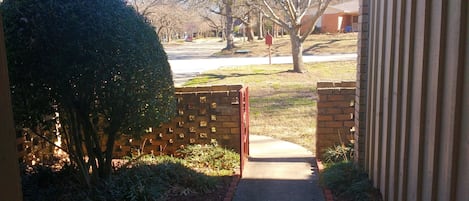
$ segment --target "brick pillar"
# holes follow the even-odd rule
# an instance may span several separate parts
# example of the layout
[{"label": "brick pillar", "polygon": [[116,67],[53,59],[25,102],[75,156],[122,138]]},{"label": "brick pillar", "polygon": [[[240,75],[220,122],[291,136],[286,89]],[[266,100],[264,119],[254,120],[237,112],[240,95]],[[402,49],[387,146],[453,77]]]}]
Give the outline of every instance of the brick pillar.
[{"label": "brick pillar", "polygon": [[347,82],[317,82],[318,99],[317,106],[318,110],[316,136],[317,141],[316,144],[316,156],[320,160],[325,149],[340,144],[341,142],[346,143],[354,137],[351,134],[351,130],[354,126],[354,103],[356,88],[355,90],[356,81],[351,81]]},{"label": "brick pillar", "polygon": [[366,122],[366,110],[367,90],[368,72],[367,74],[368,62],[368,49],[369,27],[369,0],[359,0],[360,7],[359,26],[358,40],[357,75],[356,95],[355,100],[355,131],[354,136],[355,140],[355,144],[354,151],[355,149],[354,157],[356,164],[361,167],[364,167],[365,156]]}]

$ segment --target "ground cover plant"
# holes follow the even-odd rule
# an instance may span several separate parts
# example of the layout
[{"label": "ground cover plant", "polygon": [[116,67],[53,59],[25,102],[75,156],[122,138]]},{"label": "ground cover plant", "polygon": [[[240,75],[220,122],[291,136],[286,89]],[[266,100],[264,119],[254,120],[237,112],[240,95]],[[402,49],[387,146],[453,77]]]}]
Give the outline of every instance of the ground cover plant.
[{"label": "ground cover plant", "polygon": [[352,143],[348,143],[346,144],[342,144],[333,146],[326,149],[325,150],[323,154],[323,162],[327,164],[330,164],[338,162],[346,161],[350,161],[353,157],[353,148],[354,144]]},{"label": "ground cover plant", "polygon": [[321,80],[326,81],[331,81],[354,80],[356,75],[356,61],[341,61],[339,62],[307,63],[306,66],[308,71],[302,74],[290,72],[290,65],[256,65],[237,67],[229,67],[206,72],[193,79],[185,84],[190,86],[201,85],[226,84],[241,83],[249,87],[250,93],[250,134],[265,135],[299,144],[315,153],[314,139],[317,109],[316,106],[317,97],[316,90],[316,83]]},{"label": "ground cover plant", "polygon": [[345,142],[343,141],[337,145],[327,148],[323,154],[321,163],[325,168],[320,171],[320,184],[325,188],[330,190],[333,194],[335,200],[340,201],[382,201],[381,195],[378,189],[374,188],[365,171],[364,171],[354,164],[353,159],[354,155],[353,154],[354,140]]},{"label": "ground cover plant", "polygon": [[355,164],[351,161],[343,161],[339,162],[333,163],[328,164],[326,168],[320,173],[320,181],[321,185],[331,190],[334,195],[335,200],[340,201],[382,201],[381,196],[379,190],[373,187],[373,186],[369,180],[367,174],[362,170],[355,166]]},{"label": "ground cover plant", "polygon": [[92,188],[87,188],[76,179],[80,171],[73,166],[65,166],[60,170],[45,166],[35,166],[23,167],[22,179],[24,199],[33,201],[64,200],[70,201],[95,200],[111,201],[120,200],[177,200],[182,201],[205,200],[214,201],[223,200],[232,178],[233,173],[239,166],[239,154],[213,145],[192,145],[180,150],[180,157],[146,155],[121,166],[115,169],[109,178],[93,184]]}]

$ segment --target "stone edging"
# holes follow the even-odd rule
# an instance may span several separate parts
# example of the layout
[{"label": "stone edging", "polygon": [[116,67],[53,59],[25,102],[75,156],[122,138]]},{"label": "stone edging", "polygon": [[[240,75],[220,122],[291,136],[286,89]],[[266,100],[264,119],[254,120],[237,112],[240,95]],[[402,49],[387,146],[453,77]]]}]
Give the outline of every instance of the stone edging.
[{"label": "stone edging", "polygon": [[[325,187],[322,187],[324,195],[326,201],[334,201],[333,195],[331,190]],[[319,172],[320,175],[323,170],[324,170],[324,166],[321,161],[317,160],[316,163],[317,161],[317,165]]]},{"label": "stone edging", "polygon": [[232,177],[232,180],[229,187],[227,192],[223,201],[232,201],[235,192],[238,184],[241,177],[240,175],[240,171],[238,170],[237,169],[235,173]]}]

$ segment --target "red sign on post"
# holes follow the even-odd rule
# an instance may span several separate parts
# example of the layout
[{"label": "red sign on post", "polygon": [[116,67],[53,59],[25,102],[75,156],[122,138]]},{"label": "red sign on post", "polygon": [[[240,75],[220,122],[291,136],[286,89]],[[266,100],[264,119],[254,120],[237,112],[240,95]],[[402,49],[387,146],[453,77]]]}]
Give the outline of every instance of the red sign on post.
[{"label": "red sign on post", "polygon": [[268,47],[269,55],[269,64],[271,64],[271,46],[273,43],[273,39],[272,34],[271,36],[269,32],[265,37],[265,44],[268,45],[269,49]]},{"label": "red sign on post", "polygon": [[272,35],[268,34],[265,36],[265,44],[270,46],[271,45],[273,44],[273,39]]}]

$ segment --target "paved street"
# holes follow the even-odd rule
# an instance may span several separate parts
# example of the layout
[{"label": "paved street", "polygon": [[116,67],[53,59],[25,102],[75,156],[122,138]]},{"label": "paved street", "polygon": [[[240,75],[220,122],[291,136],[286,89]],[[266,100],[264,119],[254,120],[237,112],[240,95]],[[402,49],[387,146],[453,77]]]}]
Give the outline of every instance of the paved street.
[{"label": "paved street", "polygon": [[[219,51],[224,47],[225,43],[212,40],[212,41],[199,42],[185,43],[179,46],[171,46],[165,47],[173,73],[175,83],[176,87],[181,85],[188,80],[205,71],[230,66],[240,66],[254,64],[268,64],[269,60],[268,57],[245,57],[247,58],[239,57],[229,58],[209,57],[214,53]],[[357,56],[354,52],[354,54],[340,54],[303,56],[304,63],[315,62],[334,61],[351,60],[355,60]],[[272,64],[283,64],[292,63],[292,56],[282,56],[280,57],[272,57]]]}]

